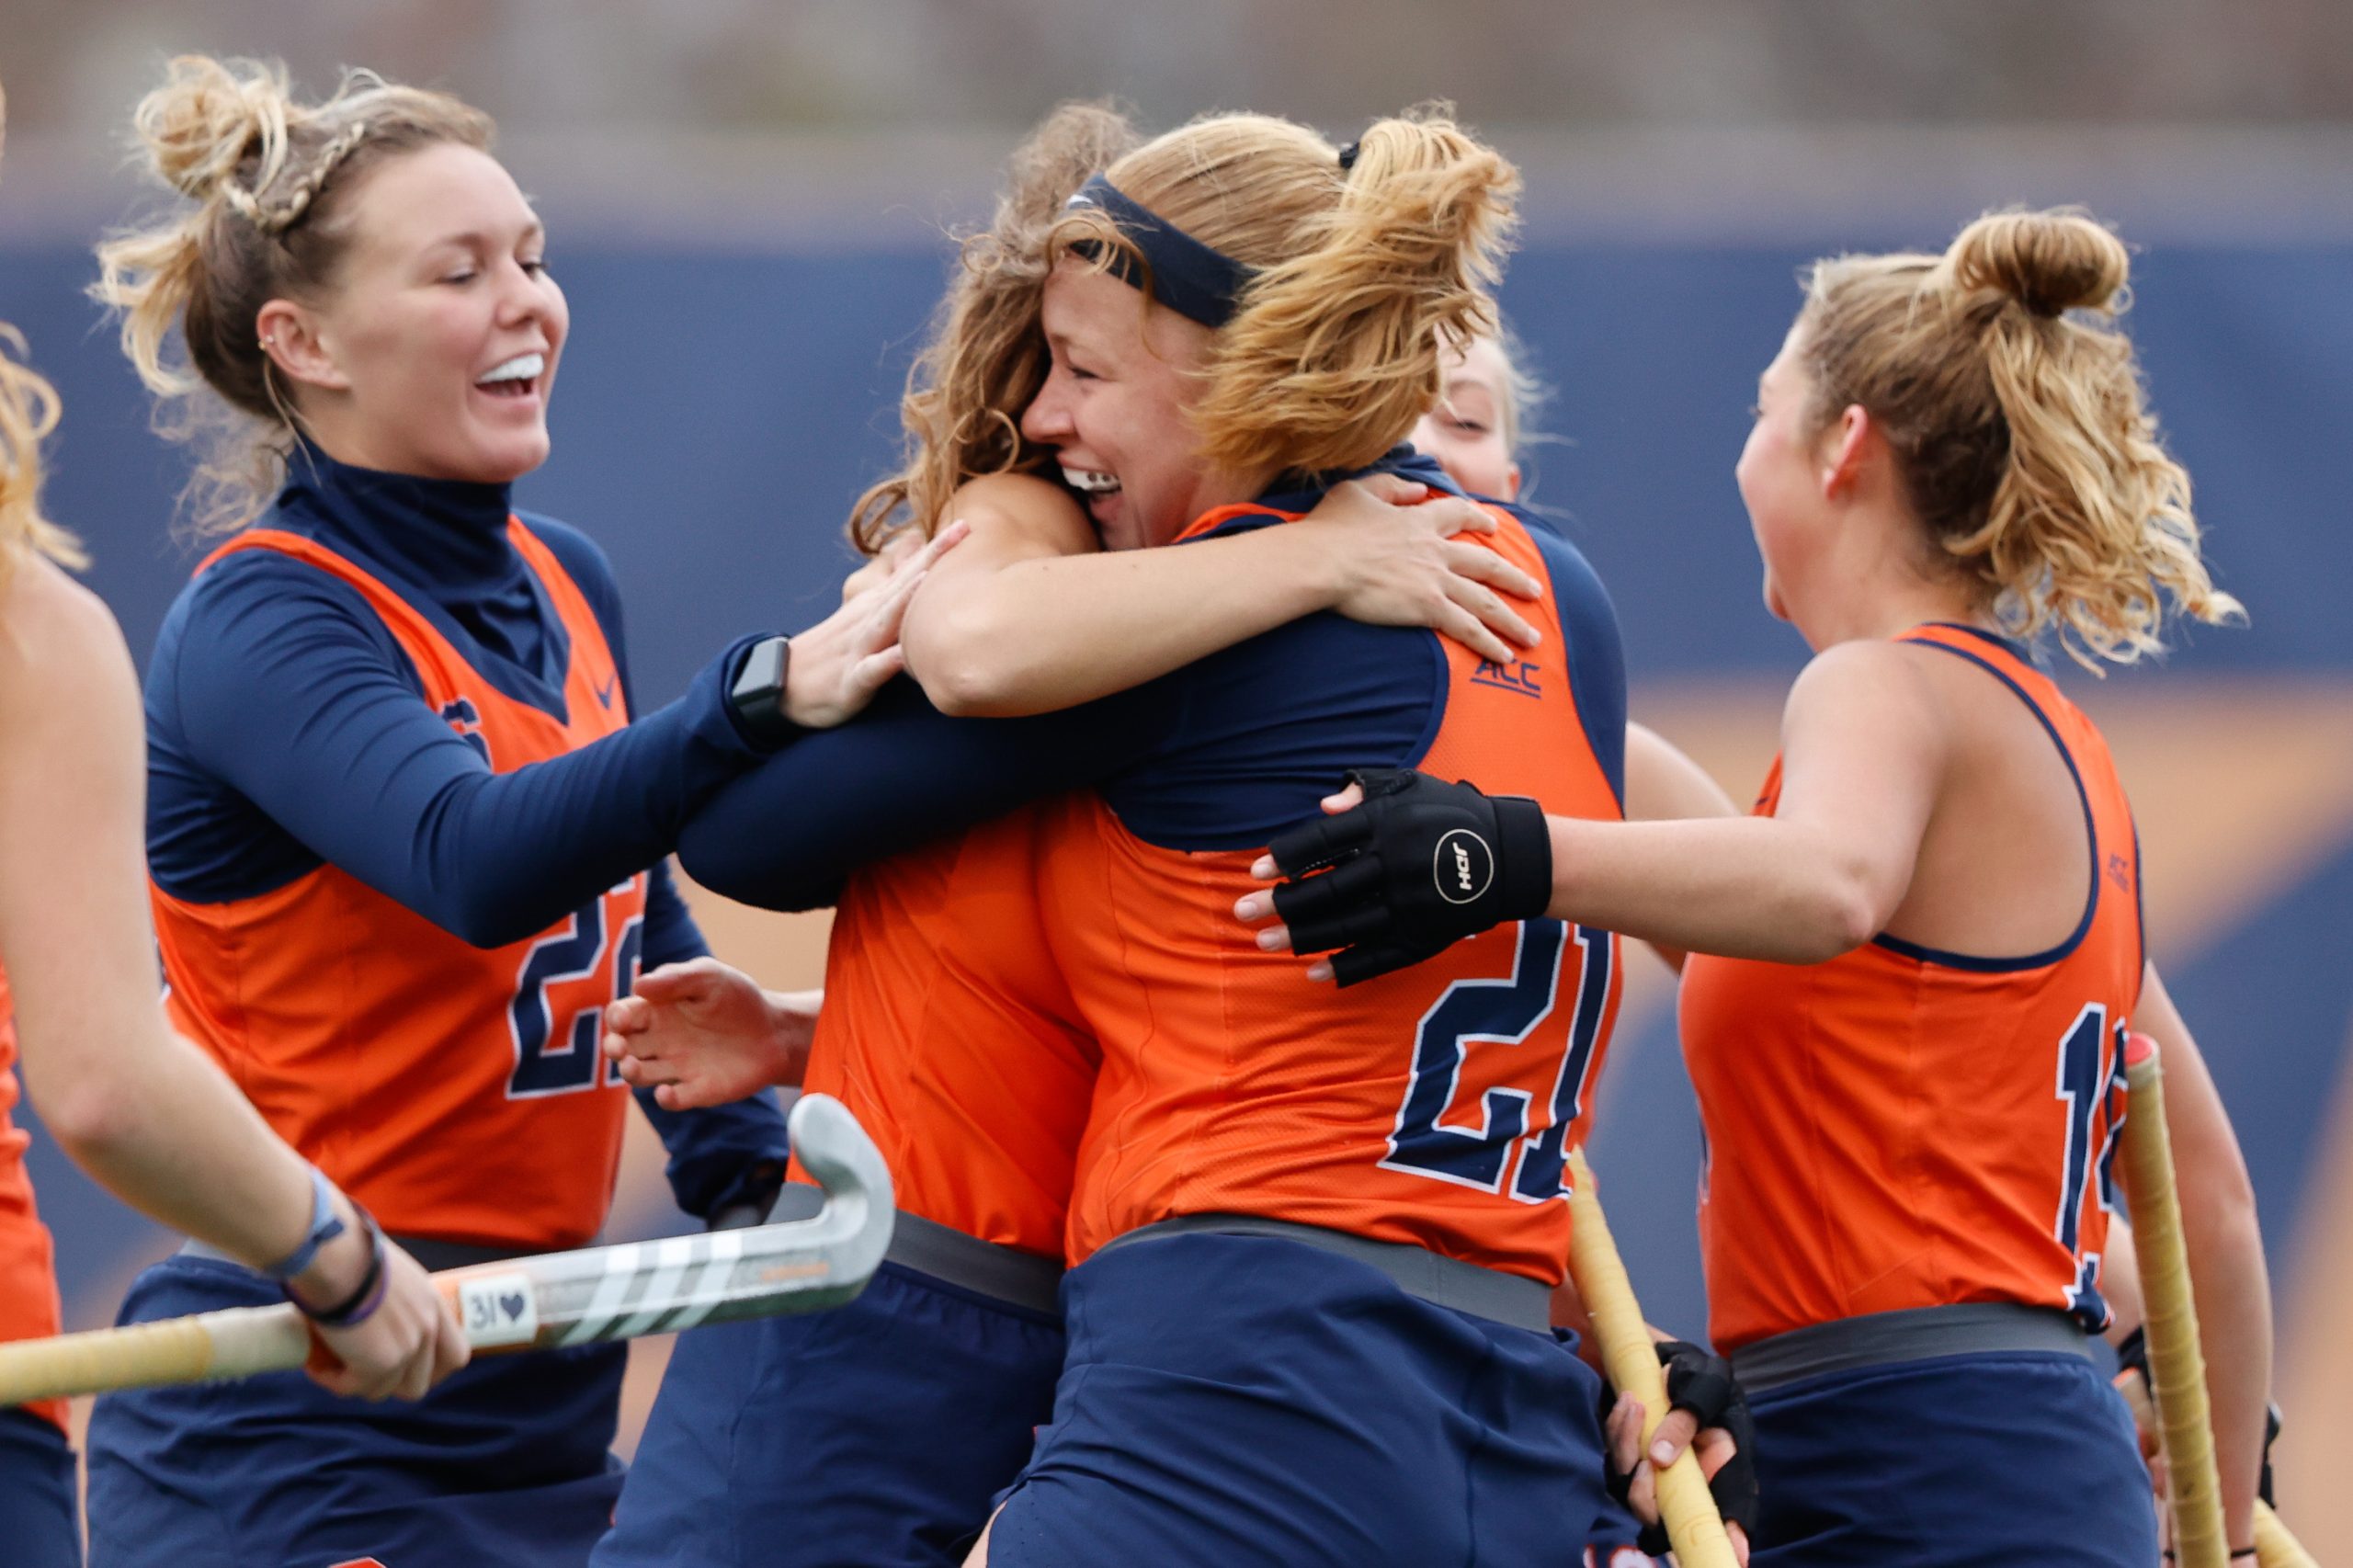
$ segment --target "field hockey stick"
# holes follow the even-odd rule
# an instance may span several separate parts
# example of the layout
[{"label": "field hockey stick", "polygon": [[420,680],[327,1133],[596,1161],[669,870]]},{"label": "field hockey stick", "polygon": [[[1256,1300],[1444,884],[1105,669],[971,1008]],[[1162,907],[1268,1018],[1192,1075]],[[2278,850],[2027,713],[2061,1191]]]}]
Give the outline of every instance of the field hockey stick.
[{"label": "field hockey stick", "polygon": [[2227,1568],[2229,1549],[2223,1526],[2205,1374],[2165,1110],[2162,1066],[2154,1040],[2134,1032],[2126,1043],[2128,1111],[2121,1132],[2127,1191],[2140,1261],[2147,1350],[2174,1526],[2174,1546],[2179,1568]]},{"label": "field hockey stick", "polygon": [[[2258,1498],[2255,1509],[2255,1532],[2258,1568],[2316,1568],[2316,1562],[2280,1519],[2270,1505]],[[2119,1380],[2118,1388],[2132,1412],[2138,1426],[2152,1433],[2159,1430],[2155,1406],[2144,1379],[2137,1373]]]},{"label": "field hockey stick", "polygon": [[[432,1276],[476,1354],[572,1346],[680,1330],[704,1324],[824,1310],[856,1297],[883,1258],[894,1221],[892,1181],[879,1152],[843,1104],[824,1095],[803,1095],[787,1124],[793,1150],[825,1194],[822,1210],[807,1220],[526,1257],[442,1271]],[[230,1380],[304,1367],[313,1348],[310,1324],[290,1303],[211,1312],[129,1327],[0,1344],[0,1405],[157,1385]]]},{"label": "field hockey stick", "polygon": [[2258,1499],[2256,1506],[2255,1531],[2258,1568],[2317,1568],[2316,1562],[2279,1518],[2270,1505]]},{"label": "field hockey stick", "polygon": [[[1580,1149],[1567,1154],[1571,1181],[1572,1233],[1570,1265],[1574,1284],[1592,1321],[1603,1362],[1613,1385],[1641,1401],[1644,1410],[1642,1440],[1646,1449],[1670,1409],[1664,1369],[1599,1203],[1592,1172]],[[1656,1479],[1658,1506],[1676,1556],[1682,1568],[1735,1568],[1737,1559],[1694,1451],[1688,1448]]]}]

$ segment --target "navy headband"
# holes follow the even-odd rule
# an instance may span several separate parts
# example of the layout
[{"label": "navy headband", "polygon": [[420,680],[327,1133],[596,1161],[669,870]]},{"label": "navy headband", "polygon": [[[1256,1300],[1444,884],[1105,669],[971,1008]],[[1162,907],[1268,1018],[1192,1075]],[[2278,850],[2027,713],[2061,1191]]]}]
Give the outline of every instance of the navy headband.
[{"label": "navy headband", "polygon": [[[1202,243],[1119,191],[1103,175],[1090,177],[1066,205],[1066,210],[1090,207],[1102,211],[1143,256],[1149,267],[1153,293],[1158,301],[1191,320],[1213,329],[1223,326],[1234,312],[1236,298],[1256,271]],[[1142,288],[1143,279],[1136,276],[1131,259],[1115,249],[1108,270],[1132,286]],[[1073,246],[1074,252],[1091,260],[1100,259],[1098,243],[1085,240]]]}]

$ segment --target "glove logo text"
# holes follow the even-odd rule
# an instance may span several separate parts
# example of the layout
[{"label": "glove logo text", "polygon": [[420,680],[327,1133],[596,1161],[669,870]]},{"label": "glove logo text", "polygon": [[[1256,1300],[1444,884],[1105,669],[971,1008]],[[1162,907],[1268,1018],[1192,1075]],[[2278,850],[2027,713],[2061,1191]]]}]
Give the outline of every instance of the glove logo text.
[{"label": "glove logo text", "polygon": [[1469,904],[1487,892],[1495,870],[1492,849],[1483,838],[1468,829],[1453,829],[1441,836],[1435,849],[1433,871],[1435,886],[1440,897],[1451,904]]}]

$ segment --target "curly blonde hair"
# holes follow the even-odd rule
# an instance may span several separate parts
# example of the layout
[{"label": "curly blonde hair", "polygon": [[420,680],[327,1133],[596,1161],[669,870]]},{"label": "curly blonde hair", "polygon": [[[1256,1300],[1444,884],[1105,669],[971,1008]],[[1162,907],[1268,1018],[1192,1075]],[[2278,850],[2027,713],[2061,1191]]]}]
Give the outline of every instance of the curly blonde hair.
[{"label": "curly blonde hair", "polygon": [[2007,629],[2026,640],[2053,629],[2070,655],[2090,670],[2160,652],[2166,605],[2210,624],[2244,615],[2238,601],[2214,587],[2201,555],[2188,472],[2162,446],[2130,339],[2115,324],[2129,302],[2130,254],[2113,233],[2078,209],[1987,213],[1967,226],[1943,255],[1841,256],[1816,263],[1809,272],[1797,346],[1813,384],[1817,424],[1855,404],[1872,415],[1893,449],[1910,506],[1949,567],[1962,574]]},{"label": "curly blonde hair", "polygon": [[871,554],[896,528],[913,523],[929,534],[956,487],[976,476],[1040,467],[1045,455],[1026,447],[1017,421],[1045,380],[1049,356],[1038,316],[1050,264],[1048,236],[1068,199],[1089,179],[1142,142],[1120,109],[1108,103],[1072,103],[1058,108],[1030,133],[1010,159],[1009,178],[988,228],[961,239],[955,277],[912,369],[901,406],[904,440],[900,470],[865,492],[852,508],[850,534],[859,550]]},{"label": "curly blonde hair", "polygon": [[348,72],[334,96],[315,105],[296,100],[281,63],[183,55],[169,62],[164,83],[140,101],[132,121],[147,171],[190,203],[101,243],[93,297],[120,313],[122,349],[158,400],[158,429],[197,445],[199,463],[189,490],[193,525],[199,533],[233,531],[251,521],[278,491],[297,423],[256,335],[256,314],[270,299],[317,300],[331,285],[352,236],[347,199],[371,169],[394,155],[446,142],[488,151],[494,128],[487,116],[448,95],[391,84],[369,72]]},{"label": "curly blonde hair", "polygon": [[1210,115],[1141,145],[1117,111],[1087,104],[1058,109],[1015,155],[1013,183],[989,232],[966,244],[962,267],[912,374],[904,408],[908,441],[901,471],[865,494],[852,515],[852,536],[870,551],[897,524],[931,530],[956,485],[984,473],[1042,467],[1047,455],[1022,441],[1017,420],[1044,379],[1049,359],[1039,318],[1046,277],[1071,256],[1151,286],[1149,261],[1099,208],[1063,205],[1092,174],[1193,238],[1254,270],[1231,319],[1215,332],[1192,414],[1199,460],[1227,470],[1324,472],[1365,466],[1404,437],[1438,395],[1442,350],[1497,328],[1491,293],[1514,231],[1518,176],[1509,162],[1456,125],[1445,106],[1426,106],[1370,126],[1345,168],[1338,149],[1313,131],[1277,118],[1247,114]]}]

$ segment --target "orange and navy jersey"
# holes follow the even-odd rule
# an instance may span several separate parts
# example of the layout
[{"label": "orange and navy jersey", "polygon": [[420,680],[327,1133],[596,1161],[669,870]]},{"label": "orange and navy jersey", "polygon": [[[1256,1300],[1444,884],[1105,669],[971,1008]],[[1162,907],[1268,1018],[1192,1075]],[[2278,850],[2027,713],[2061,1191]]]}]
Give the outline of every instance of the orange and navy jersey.
[{"label": "orange and navy jersey", "polygon": [[[52,1239],[39,1217],[24,1158],[30,1134],[15,1125],[11,1112],[20,1095],[16,1073],[17,1037],[7,982],[0,973],[0,1341],[45,1337],[61,1333],[62,1305],[54,1271]],[[37,1403],[28,1408],[63,1427],[66,1419],[64,1403],[58,1401]]]},{"label": "orange and navy jersey", "polygon": [[[2144,972],[2137,845],[2129,806],[2103,738],[2015,643],[1969,628],[1934,624],[1903,636],[1978,665],[2031,708],[2075,775],[2086,823],[2089,890],[2077,930],[2055,949],[2008,960],[1940,952],[1885,935],[1829,962],[1800,966],[1692,954],[1682,974],[1679,1027],[1708,1140],[1700,1221],[1714,1342],[1728,1348],[1800,1327],[1860,1314],[1962,1302],[2010,1301],[2070,1310],[2095,1329],[2109,1317],[2096,1289],[2111,1206],[2113,1143],[2124,1112],[2122,1045]],[[1771,815],[1780,794],[1778,759],[1756,811]]]},{"label": "orange and navy jersey", "polygon": [[[322,862],[266,892],[199,903],[154,886],[153,897],[175,1024],[219,1061],[279,1135],[398,1233],[520,1247],[576,1247],[602,1226],[618,1163],[626,1094],[597,1051],[601,1007],[627,989],[641,960],[648,876],[631,875],[546,929],[498,947],[475,947],[333,864]],[[425,701],[499,774],[570,753],[628,723],[614,657],[596,613],[546,543],[513,517],[506,531],[566,638],[560,715],[504,693],[471,664],[438,626],[392,586],[346,555],[296,533],[263,528],[246,532],[205,560],[199,575],[236,551],[277,551],[355,589],[399,645]]]},{"label": "orange and navy jersey", "polygon": [[[1583,556],[1548,530],[1500,507],[1501,529],[1483,540],[1548,586],[1531,614],[1545,640],[1518,663],[1498,667],[1427,631],[1358,625],[1325,613],[1292,623],[1177,673],[1176,722],[1148,756],[1090,796],[1057,807],[1040,881],[1054,950],[1103,1056],[1097,1095],[1081,1153],[1068,1255],[1074,1264],[1125,1231],[1183,1213],[1241,1212],[1397,1241],[1555,1284],[1567,1262],[1564,1153],[1583,1139],[1617,1006],[1619,943],[1614,934],[1540,918],[1463,940],[1431,961],[1342,991],[1310,982],[1298,956],[1261,952],[1231,911],[1264,844],[1315,811],[1351,767],[1415,766],[1495,793],[1531,795],[1556,814],[1621,817],[1624,680],[1614,612]],[[1210,513],[1184,539],[1267,525],[1313,504],[1307,495]]]},{"label": "orange and navy jersey", "polygon": [[828,955],[825,997],[803,1085],[843,1099],[881,1149],[892,1174],[898,1207],[987,1242],[1060,1257],[1076,1152],[1095,1085],[1096,1051],[1050,954],[1033,874],[1046,807],[1031,806],[859,870],[848,879],[837,908]]}]

